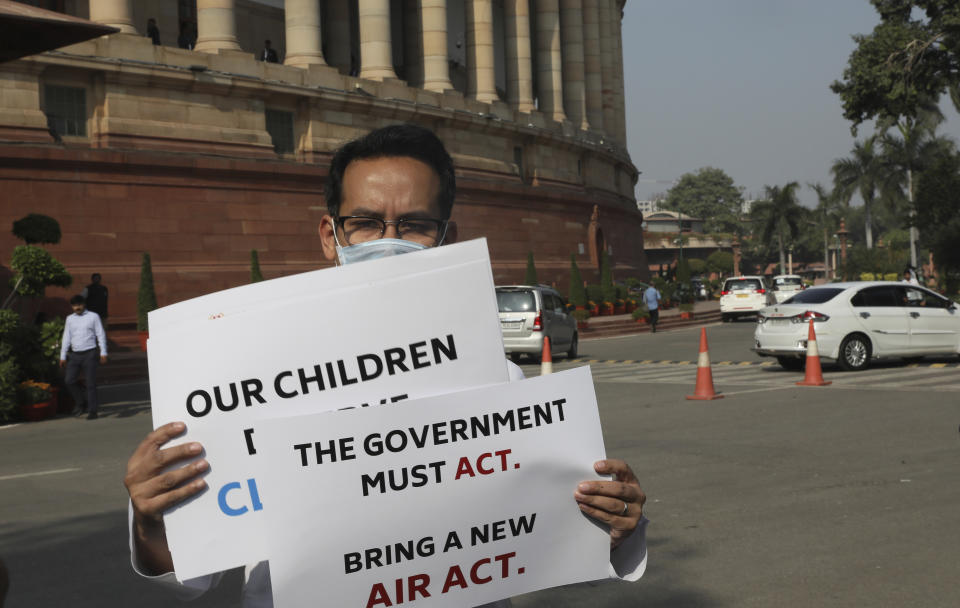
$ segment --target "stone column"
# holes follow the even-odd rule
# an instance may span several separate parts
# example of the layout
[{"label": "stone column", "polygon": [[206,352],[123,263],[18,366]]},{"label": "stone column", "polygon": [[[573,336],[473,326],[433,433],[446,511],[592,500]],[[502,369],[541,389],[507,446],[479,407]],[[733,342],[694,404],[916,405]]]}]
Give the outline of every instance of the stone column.
[{"label": "stone column", "polygon": [[532,83],[532,68],[529,17],[529,0],[504,0],[505,28],[505,43],[506,83],[507,101],[514,108],[522,112],[529,112],[534,109]]},{"label": "stone column", "polygon": [[351,24],[349,3],[342,0],[326,1],[327,12],[326,36],[326,59],[329,64],[336,67],[342,74],[349,74],[351,66]]},{"label": "stone column", "polygon": [[493,11],[492,0],[468,0],[465,6],[466,20],[467,95],[483,102],[488,102],[498,99],[495,87],[493,38]]},{"label": "stone column", "polygon": [[587,119],[592,129],[599,130],[603,129],[602,86],[602,73],[600,43],[599,12],[598,0],[583,0],[583,23],[585,87]]},{"label": "stone column", "polygon": [[453,89],[449,76],[446,0],[420,0],[421,19],[423,50],[423,69],[424,73],[423,86],[425,90],[440,92]]},{"label": "stone column", "polygon": [[622,30],[622,19],[624,0],[615,0],[613,18],[611,25],[614,45],[614,82],[616,87],[614,91],[614,106],[616,134],[625,148],[627,143],[625,109],[625,91],[623,61]]},{"label": "stone column", "polygon": [[361,66],[359,77],[367,79],[375,80],[394,79],[398,78],[393,70],[390,14],[390,0],[358,0],[359,17]]},{"label": "stone column", "polygon": [[198,37],[195,50],[201,52],[216,53],[220,50],[242,50],[238,43],[235,4],[235,0],[197,0],[197,21]]},{"label": "stone column", "polygon": [[588,130],[590,126],[587,119],[584,69],[583,14],[581,0],[561,0],[561,27],[563,43],[562,66],[564,109],[569,120],[579,129]]},{"label": "stone column", "polygon": [[121,33],[138,34],[137,30],[133,22],[133,11],[132,0],[90,0],[89,5],[89,14],[90,20],[98,23],[119,28]]},{"label": "stone column", "polygon": [[536,0],[536,15],[537,40],[536,60],[538,80],[538,88],[539,110],[552,120],[560,122],[567,119],[563,109],[563,92],[559,5],[558,0]]},{"label": "stone column", "polygon": [[320,0],[285,0],[284,5],[286,33],[286,55],[284,64],[305,67],[310,64],[316,64],[325,65],[322,50],[321,15]]},{"label": "stone column", "polygon": [[611,10],[614,0],[598,0],[601,76],[602,87],[601,92],[601,99],[603,122],[603,130],[611,140],[616,137],[615,118],[613,94],[614,88],[614,71],[611,17]]}]

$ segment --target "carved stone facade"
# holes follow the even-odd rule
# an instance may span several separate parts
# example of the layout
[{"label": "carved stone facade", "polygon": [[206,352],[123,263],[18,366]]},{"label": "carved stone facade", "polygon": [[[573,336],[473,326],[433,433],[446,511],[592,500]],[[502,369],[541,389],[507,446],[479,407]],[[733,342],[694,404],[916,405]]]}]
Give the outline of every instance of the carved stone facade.
[{"label": "carved stone facade", "polygon": [[[623,0],[354,0],[349,2],[209,0],[184,1],[76,0],[62,3],[65,11],[131,30],[0,66],[0,227],[32,211],[59,219],[64,237],[51,251],[66,264],[81,287],[92,272],[100,272],[111,289],[111,323],[133,320],[141,251],[151,252],[160,305],[248,282],[250,249],[257,249],[267,279],[324,266],[315,227],[325,210],[322,189],[331,152],[347,140],[389,123],[413,122],[435,130],[455,157],[459,192],[453,215],[462,239],[488,237],[497,283],[522,281],[528,251],[534,251],[539,277],[566,289],[572,252],[588,280],[596,280],[597,234],[615,262],[615,276],[647,278],[641,223],[633,195],[637,172],[625,149],[620,27]],[[195,23],[197,50],[177,48],[177,6],[188,36]],[[282,63],[258,62],[264,37],[270,37]],[[155,45],[144,35],[148,16],[157,19],[163,44]],[[0,251],[10,251],[16,242],[7,230],[0,232]],[[73,289],[50,291],[54,298],[69,297]]]}]

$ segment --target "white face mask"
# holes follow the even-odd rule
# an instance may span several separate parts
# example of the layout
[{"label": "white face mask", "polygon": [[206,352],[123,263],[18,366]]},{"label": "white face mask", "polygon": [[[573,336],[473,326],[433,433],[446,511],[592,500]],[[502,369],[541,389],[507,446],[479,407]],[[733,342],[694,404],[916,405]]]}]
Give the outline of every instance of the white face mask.
[{"label": "white face mask", "polygon": [[343,265],[423,250],[430,247],[426,245],[401,239],[385,238],[378,239],[344,247],[340,245],[334,231],[336,251],[340,265]]}]

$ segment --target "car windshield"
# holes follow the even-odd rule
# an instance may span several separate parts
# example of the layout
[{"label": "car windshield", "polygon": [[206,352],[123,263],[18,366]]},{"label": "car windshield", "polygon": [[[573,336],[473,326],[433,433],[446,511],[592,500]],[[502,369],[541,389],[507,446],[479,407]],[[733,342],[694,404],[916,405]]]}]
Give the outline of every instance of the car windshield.
[{"label": "car windshield", "polygon": [[754,291],[762,289],[762,285],[758,279],[733,279],[727,281],[724,288],[726,291],[743,290],[754,290]]},{"label": "car windshield", "polygon": [[802,279],[799,277],[776,277],[773,282],[778,289],[790,289],[802,287]]},{"label": "car windshield", "polygon": [[496,292],[499,312],[531,312],[535,310],[535,300],[533,292],[529,291],[499,290]]},{"label": "car windshield", "polygon": [[798,293],[784,302],[784,304],[818,304],[828,302],[844,290],[843,288],[823,287],[821,288],[812,288]]}]

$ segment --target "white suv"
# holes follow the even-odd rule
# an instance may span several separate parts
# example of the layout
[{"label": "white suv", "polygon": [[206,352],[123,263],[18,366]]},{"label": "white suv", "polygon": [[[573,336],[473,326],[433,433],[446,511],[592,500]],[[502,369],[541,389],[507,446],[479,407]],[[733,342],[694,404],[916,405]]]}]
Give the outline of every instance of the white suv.
[{"label": "white suv", "polygon": [[797,293],[805,289],[802,278],[798,275],[777,275],[773,277],[772,288],[776,305],[792,297]]},{"label": "white suv", "polygon": [[733,321],[738,316],[754,315],[767,306],[774,303],[772,295],[765,287],[763,276],[739,276],[726,279],[722,288],[720,302],[720,309],[723,322]]}]

